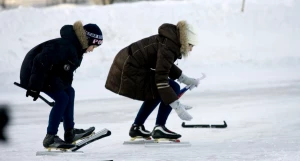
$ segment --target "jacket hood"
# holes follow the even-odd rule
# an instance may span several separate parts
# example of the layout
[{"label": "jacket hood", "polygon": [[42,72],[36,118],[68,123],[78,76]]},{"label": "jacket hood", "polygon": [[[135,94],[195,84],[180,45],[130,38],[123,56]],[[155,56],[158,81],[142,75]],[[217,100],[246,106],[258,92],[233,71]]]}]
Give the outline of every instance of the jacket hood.
[{"label": "jacket hood", "polygon": [[178,31],[180,36],[180,42],[181,46],[180,51],[183,56],[183,57],[187,57],[189,52],[188,35],[187,30],[188,32],[188,26],[187,22],[183,20],[184,21],[179,21],[177,24]]},{"label": "jacket hood", "polygon": [[160,26],[158,31],[159,35],[161,35],[169,39],[175,43],[175,44],[180,46],[179,38],[176,26],[172,24],[168,24],[167,23],[163,24]]},{"label": "jacket hood", "polygon": [[81,21],[76,21],[73,26],[71,25],[66,25],[61,28],[60,33],[61,37],[69,40],[76,45],[80,45],[82,50],[88,48],[88,39],[87,41],[86,33],[84,29]]},{"label": "jacket hood", "polygon": [[166,23],[160,26],[159,29],[159,34],[169,39],[175,43],[176,45],[180,46],[180,52],[183,57],[187,57],[189,52],[188,44],[187,29],[187,25],[186,21],[180,21],[176,24],[178,25],[168,24]]}]

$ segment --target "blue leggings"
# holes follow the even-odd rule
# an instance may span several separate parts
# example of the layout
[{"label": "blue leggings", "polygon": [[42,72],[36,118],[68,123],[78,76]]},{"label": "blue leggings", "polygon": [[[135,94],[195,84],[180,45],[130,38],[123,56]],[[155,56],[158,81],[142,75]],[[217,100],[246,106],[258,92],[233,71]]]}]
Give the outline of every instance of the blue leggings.
[{"label": "blue leggings", "polygon": [[56,135],[58,131],[58,129],[61,119],[63,119],[64,131],[69,130],[73,128],[74,128],[74,108],[75,90],[70,86],[64,90],[57,91],[53,92],[44,92],[55,101],[55,105],[52,108],[49,117],[47,132],[49,134]]},{"label": "blue leggings", "polygon": [[[141,125],[143,125],[146,120],[148,117],[157,106],[160,102],[159,108],[156,120],[156,125],[165,125],[168,117],[172,109],[169,105],[165,105],[164,103],[161,103],[160,104],[161,100],[159,97],[158,99],[152,100],[144,101],[135,119],[134,124]],[[177,95],[178,95],[180,91],[180,87],[178,83],[177,83],[173,80],[169,79],[169,84],[173,89]]]}]

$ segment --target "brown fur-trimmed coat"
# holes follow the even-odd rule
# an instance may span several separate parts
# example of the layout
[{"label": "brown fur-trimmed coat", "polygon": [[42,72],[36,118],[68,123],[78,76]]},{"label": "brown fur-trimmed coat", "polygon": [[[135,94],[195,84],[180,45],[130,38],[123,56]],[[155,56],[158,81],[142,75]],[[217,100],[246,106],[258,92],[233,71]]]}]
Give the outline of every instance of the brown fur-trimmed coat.
[{"label": "brown fur-trimmed coat", "polygon": [[157,35],[154,35],[135,42],[124,48],[117,54],[111,66],[106,82],[105,87],[112,92],[137,100],[150,100],[158,98],[161,98],[165,104],[169,104],[177,99],[177,95],[169,85],[168,80],[169,78],[174,80],[179,78],[182,72],[174,63],[177,59],[181,59],[182,56],[187,56],[188,52],[188,47],[186,29],[186,21],[180,21],[177,25],[169,24],[164,24],[159,27]]}]

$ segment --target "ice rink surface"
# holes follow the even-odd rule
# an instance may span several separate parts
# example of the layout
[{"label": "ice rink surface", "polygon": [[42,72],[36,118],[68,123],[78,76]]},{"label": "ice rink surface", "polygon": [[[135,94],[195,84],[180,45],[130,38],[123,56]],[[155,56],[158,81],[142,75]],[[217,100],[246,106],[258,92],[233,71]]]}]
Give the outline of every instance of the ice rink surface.
[{"label": "ice rink surface", "polygon": [[[300,2],[296,0],[258,0],[246,1],[245,13],[240,11],[242,1],[228,0],[188,0],[180,1],[142,2],[126,4],[117,4],[106,6],[71,6],[67,5],[42,8],[21,7],[16,9],[0,11],[0,78],[0,103],[10,104],[11,121],[6,132],[8,139],[7,143],[0,142],[0,161],[75,161],[79,160],[92,161],[108,160],[123,161],[253,161],[300,161],[300,74],[300,54],[299,50],[300,34]],[[187,141],[191,142],[191,147],[145,147],[141,145],[123,145],[124,141],[129,140],[129,129],[139,109],[141,102],[118,96],[106,90],[104,86],[107,74],[114,57],[119,50],[133,42],[156,33],[158,28],[163,23],[175,23],[183,19],[187,20],[195,25],[199,32],[199,45],[195,46],[190,56],[186,59],[175,62],[187,76],[198,77],[201,71],[207,75],[197,88],[187,92],[179,99],[182,103],[194,107],[189,112],[195,118],[186,124],[221,124],[225,119],[228,125],[227,129],[190,129],[181,127],[182,122],[175,112],[171,113],[166,125],[169,129],[182,135],[181,141]],[[21,63],[26,53],[34,46],[49,39],[59,37],[59,29],[66,24],[72,24],[79,19],[86,23],[95,23],[99,25],[104,35],[104,43],[92,53],[85,55],[81,67],[76,70],[73,86],[76,92],[75,113],[75,128],[87,128],[94,125],[97,131],[106,128],[111,131],[112,135],[82,148],[83,155],[36,156],[36,151],[43,151],[42,141],[46,134],[47,123],[50,107],[40,100],[34,102],[29,98],[25,98],[25,91],[13,85],[14,81],[18,82]],[[145,123],[145,127],[149,130],[153,129],[157,112],[157,108]],[[63,130],[61,126],[58,135],[63,138]]]},{"label": "ice rink surface", "polygon": [[[42,141],[45,134],[48,113],[50,108],[43,103],[32,105],[16,105],[11,108],[15,110],[12,114],[14,119],[9,128],[9,144],[0,147],[1,154],[1,158],[7,161],[13,161],[21,159],[24,161],[47,160],[86,160],[91,161],[106,160],[110,159],[123,161],[156,160],[184,161],[207,160],[226,160],[230,161],[234,160],[238,161],[243,160],[251,161],[256,160],[274,160],[291,161],[300,160],[299,143],[300,127],[299,109],[300,99],[300,84],[296,83],[285,87],[281,87],[254,89],[226,92],[222,91],[212,92],[202,92],[183,96],[182,101],[191,104],[194,108],[189,111],[195,118],[190,122],[185,122],[189,124],[212,123],[221,124],[223,120],[227,121],[228,127],[225,129],[219,129],[181,128],[182,121],[177,117],[176,113],[171,113],[170,117],[167,123],[168,128],[183,135],[181,141],[190,141],[191,147],[145,147],[142,145],[123,145],[124,140],[129,140],[129,129],[140,103],[124,98],[116,99],[92,100],[80,101],[76,103],[76,127],[81,128],[86,128],[90,126],[95,126],[97,130],[107,128],[112,131],[112,135],[82,148],[85,154],[81,155],[35,156],[35,152],[45,150],[42,146]],[[156,109],[145,124],[147,129],[152,130],[157,112]],[[59,136],[63,137],[63,130],[60,126]]]}]

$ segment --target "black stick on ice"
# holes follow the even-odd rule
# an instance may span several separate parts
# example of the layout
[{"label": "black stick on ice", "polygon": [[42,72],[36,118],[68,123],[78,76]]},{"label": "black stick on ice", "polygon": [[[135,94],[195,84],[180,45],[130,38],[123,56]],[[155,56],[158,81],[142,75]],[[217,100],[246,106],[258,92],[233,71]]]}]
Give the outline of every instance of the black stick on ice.
[{"label": "black stick on ice", "polygon": [[[53,107],[55,103],[56,102],[51,102],[44,98],[43,96],[39,95],[40,100],[41,99],[50,106]],[[15,85],[22,88],[28,90],[20,84],[16,82],[14,82]]]},{"label": "black stick on ice", "polygon": [[213,125],[207,124],[198,124],[190,125],[186,125],[184,121],[182,124],[182,127],[185,128],[226,128],[227,126],[227,122],[226,124],[225,120],[223,125],[217,125],[211,124]]}]

